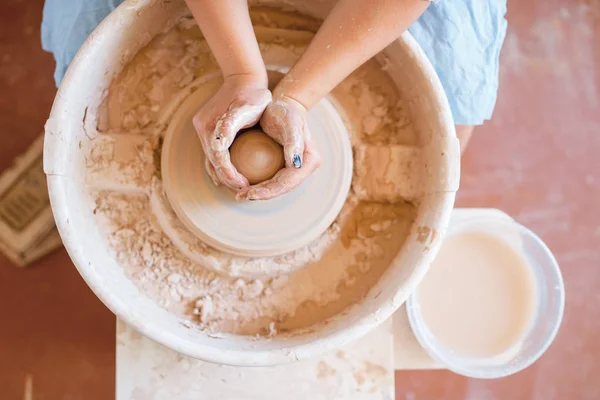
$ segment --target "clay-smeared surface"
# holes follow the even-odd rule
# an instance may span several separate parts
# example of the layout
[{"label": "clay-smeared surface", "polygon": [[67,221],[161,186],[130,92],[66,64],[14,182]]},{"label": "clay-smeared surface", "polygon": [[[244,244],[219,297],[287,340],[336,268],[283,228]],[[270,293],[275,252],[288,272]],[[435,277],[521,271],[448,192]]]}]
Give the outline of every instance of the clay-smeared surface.
[{"label": "clay-smeared surface", "polygon": [[[575,0],[571,2],[536,0],[529,2],[509,0],[509,34],[501,58],[500,96],[493,121],[478,129],[463,161],[463,175],[457,206],[501,207],[541,235],[556,254],[565,279],[567,294],[565,318],[557,339],[544,356],[530,368],[516,375],[496,381],[486,381],[463,378],[447,371],[400,371],[396,373],[396,398],[401,400],[442,399],[452,400],[475,399],[594,399],[600,396],[596,377],[600,374],[600,364],[595,356],[600,350],[597,290],[600,286],[598,240],[600,213],[594,201],[600,197],[599,154],[597,102],[589,97],[598,92],[598,77],[593,75],[599,68],[600,19],[597,0]],[[22,271],[0,256],[0,311],[4,319],[0,333],[0,386],[5,399],[23,399],[26,377],[31,377],[33,398],[68,398],[98,400],[114,398],[115,356],[115,316],[98,300],[79,275],[65,251],[61,250]],[[2,166],[7,168],[12,157],[21,153],[41,130],[55,92],[52,57],[40,49],[39,30],[43,0],[24,2],[0,2],[0,85],[4,107],[0,108]]]},{"label": "clay-smeared surface", "polygon": [[[402,247],[409,233],[418,206],[411,199],[391,194],[406,192],[398,189],[408,184],[408,171],[398,168],[378,195],[360,179],[354,183],[341,213],[326,231],[310,243],[280,256],[233,259],[230,255],[197,241],[194,245],[202,255],[192,260],[162,229],[149,199],[162,191],[160,170],[146,183],[136,179],[137,170],[122,175],[137,185],[133,194],[106,187],[99,188],[96,205],[97,222],[102,225],[115,258],[138,287],[163,307],[181,317],[192,327],[215,333],[271,336],[308,328],[333,316],[361,300],[378,281]],[[171,114],[177,107],[175,101],[185,96],[207,74],[219,70],[195,22],[185,17],[171,29],[159,35],[137,54],[110,86],[105,102],[99,111],[91,110],[87,118],[99,117],[100,136],[110,136],[116,140],[113,147],[118,147],[124,134],[152,137],[163,136]],[[383,66],[373,59],[348,77],[331,95],[339,104],[353,147],[400,145],[410,148],[416,144],[407,102],[395,87]],[[310,20],[296,19],[291,29],[274,29],[271,25],[257,27],[257,36],[266,64],[292,65],[311,40]],[[392,157],[417,158],[419,153],[393,152],[380,157],[363,158],[353,169],[369,171],[395,166]],[[203,257],[226,266],[220,272],[234,262],[265,271],[265,277],[257,276],[217,274],[203,262]],[[89,168],[95,171],[98,163],[110,165],[113,150],[93,153],[102,142],[97,141],[91,153],[105,155],[89,162]],[[285,14],[262,9],[257,15],[268,16],[269,21],[285,21]],[[289,274],[274,274],[290,263],[302,267],[288,270]],[[90,187],[98,187],[97,172],[92,179],[88,179]],[[149,157],[140,153],[134,165]],[[199,83],[194,90],[204,90],[204,83]]]}]

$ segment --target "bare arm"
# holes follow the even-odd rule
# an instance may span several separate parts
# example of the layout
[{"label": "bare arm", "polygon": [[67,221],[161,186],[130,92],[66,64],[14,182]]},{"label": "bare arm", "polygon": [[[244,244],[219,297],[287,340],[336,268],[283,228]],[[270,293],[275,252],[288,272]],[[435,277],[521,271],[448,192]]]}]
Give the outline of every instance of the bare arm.
[{"label": "bare arm", "polygon": [[225,78],[237,75],[251,75],[263,80],[266,86],[267,78],[266,69],[262,58],[251,22],[247,1],[241,0],[185,0],[199,26],[208,44],[218,63]]},{"label": "bare arm", "polygon": [[429,2],[422,0],[340,0],[328,16],[303,55],[277,87],[272,95],[275,99],[283,95],[297,101],[309,109],[327,94],[353,71],[388,45],[399,36],[425,11]]},{"label": "bare arm", "polygon": [[231,163],[229,149],[238,132],[257,123],[272,98],[267,85],[267,76],[265,67],[252,26],[249,14],[247,0],[186,0],[188,5],[221,69],[224,79],[224,83],[217,93],[204,105],[200,108],[192,119],[206,156],[205,168],[215,184],[222,184],[236,191],[246,190],[250,183]]},{"label": "bare arm", "polygon": [[423,12],[430,2],[422,0],[340,0],[328,16],[305,52],[291,70],[280,82],[273,93],[273,100],[266,109],[261,119],[261,126],[265,132],[283,145],[286,159],[286,168],[267,181],[250,187],[241,192],[241,197],[257,200],[268,199],[282,195],[300,185],[320,165],[320,156],[311,138],[307,123],[307,111],[353,71],[388,45],[410,26]]}]

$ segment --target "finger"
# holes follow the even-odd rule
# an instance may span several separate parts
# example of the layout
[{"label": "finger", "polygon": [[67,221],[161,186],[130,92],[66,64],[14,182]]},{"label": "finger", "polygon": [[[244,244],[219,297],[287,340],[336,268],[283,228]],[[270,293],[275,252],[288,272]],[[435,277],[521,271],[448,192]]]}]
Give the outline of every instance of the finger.
[{"label": "finger", "polygon": [[247,189],[249,185],[247,178],[240,174],[230,161],[230,155],[228,150],[217,152],[210,152],[209,161],[213,166],[219,181],[226,186],[236,191]]},{"label": "finger", "polygon": [[204,161],[205,169],[210,178],[217,187],[222,183],[208,155],[207,149],[208,145],[206,140],[206,136],[200,134],[199,137],[205,157]]},{"label": "finger", "polygon": [[[215,174],[218,180],[226,186],[237,191],[247,188],[250,184],[245,177],[238,172],[231,162],[228,150],[239,131],[245,128],[256,124],[271,99],[271,93],[267,90],[262,90],[235,99],[229,106],[227,112],[216,121],[214,131],[205,135],[205,141],[204,141],[207,158],[214,168]],[[254,96],[250,99],[248,96]]]},{"label": "finger", "polygon": [[206,135],[200,138],[204,153],[206,154],[205,163],[205,167],[208,174],[216,185],[222,184],[236,191],[242,190],[248,188],[249,183],[245,177],[239,173],[231,163],[228,150],[220,152],[206,151],[208,146]]},{"label": "finger", "polygon": [[214,131],[209,140],[211,150],[216,151],[222,151],[228,149],[231,145],[237,134],[241,130],[255,125],[259,120],[261,116],[271,99],[271,93],[268,91],[263,91],[255,96],[259,96],[251,102],[247,99],[236,99],[230,104],[226,113],[217,120]]},{"label": "finger", "polygon": [[249,104],[241,105],[232,103],[229,110],[217,121],[213,134],[208,136],[208,142],[209,150],[206,155],[213,166],[220,181],[225,185],[234,190],[238,191],[248,187],[249,183],[247,179],[237,171],[231,162],[228,150],[237,134],[240,130],[253,125],[257,123],[270,98],[270,92],[266,102],[264,100],[258,104]]},{"label": "finger", "polygon": [[287,167],[301,168],[303,163],[304,143],[307,131],[306,118],[306,110],[298,103],[292,99],[283,100],[279,99],[270,104],[261,120],[261,126],[266,133],[284,147],[284,156]]},{"label": "finger", "polygon": [[266,134],[283,146],[284,144],[284,137],[286,134],[286,128],[293,125],[290,120],[290,113],[286,104],[280,100],[275,100],[267,107],[260,121],[261,127]]},{"label": "finger", "polygon": [[285,168],[281,170],[271,179],[255,186],[251,186],[249,190],[246,193],[239,196],[241,198],[245,198],[249,200],[267,200],[275,198],[287,193],[299,186],[310,174],[316,170],[316,165],[305,163],[305,167],[300,169],[292,168]]},{"label": "finger", "polygon": [[238,198],[252,200],[268,200],[282,195],[296,188],[319,167],[321,162],[320,155],[309,147],[304,155],[304,166],[299,169],[292,167],[288,167],[281,170],[271,179],[256,185],[250,187],[247,191],[243,191],[238,194]]},{"label": "finger", "polygon": [[220,182],[217,174],[213,166],[207,157],[205,159],[205,168],[210,178],[216,186],[220,186]]},{"label": "finger", "polygon": [[285,137],[284,148],[284,154],[286,165],[286,167],[292,168],[291,167],[298,169],[301,168],[303,163],[304,145],[304,140],[305,136],[304,131],[308,129],[306,125],[305,121],[302,121],[302,127],[293,129],[291,134]]}]

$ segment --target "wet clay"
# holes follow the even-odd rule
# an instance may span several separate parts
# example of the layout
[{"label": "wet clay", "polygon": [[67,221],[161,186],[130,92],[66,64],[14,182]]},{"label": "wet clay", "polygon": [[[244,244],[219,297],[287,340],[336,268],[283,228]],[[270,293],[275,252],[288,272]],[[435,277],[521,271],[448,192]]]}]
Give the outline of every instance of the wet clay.
[{"label": "wet clay", "polygon": [[257,184],[273,177],[284,165],[283,149],[280,145],[268,136],[262,130],[254,129],[242,133],[237,136],[230,148],[230,155],[232,163],[240,173],[246,177],[251,185]]}]

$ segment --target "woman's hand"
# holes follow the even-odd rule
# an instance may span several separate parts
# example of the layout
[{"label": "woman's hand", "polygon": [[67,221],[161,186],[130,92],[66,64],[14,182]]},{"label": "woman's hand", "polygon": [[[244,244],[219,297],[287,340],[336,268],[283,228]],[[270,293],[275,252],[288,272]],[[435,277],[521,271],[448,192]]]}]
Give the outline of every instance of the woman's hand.
[{"label": "woman's hand", "polygon": [[321,159],[312,139],[307,123],[307,110],[303,105],[293,99],[282,95],[274,99],[266,108],[260,122],[263,131],[284,147],[285,167],[272,178],[239,192],[238,197],[253,200],[268,200],[285,194],[298,186],[319,167]]},{"label": "woman's hand", "polygon": [[237,191],[246,190],[249,185],[247,179],[241,175],[231,163],[228,149],[239,130],[256,124],[271,99],[271,94],[267,88],[267,74],[250,18],[247,1],[233,0],[185,0],[198,24],[225,78],[223,86],[199,111],[193,118],[194,125],[200,138],[206,157],[205,165],[208,173],[216,184],[222,184]]},{"label": "woman's hand", "polygon": [[198,112],[193,118],[193,123],[200,139],[205,155],[205,167],[210,177],[216,185],[222,184],[238,192],[248,190],[249,186],[248,180],[238,172],[230,160],[229,148],[239,131],[255,125],[260,119],[271,100],[271,93],[267,88],[266,77],[257,77],[250,75],[234,75],[225,78],[223,86],[219,90]]}]

